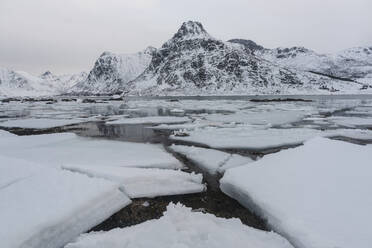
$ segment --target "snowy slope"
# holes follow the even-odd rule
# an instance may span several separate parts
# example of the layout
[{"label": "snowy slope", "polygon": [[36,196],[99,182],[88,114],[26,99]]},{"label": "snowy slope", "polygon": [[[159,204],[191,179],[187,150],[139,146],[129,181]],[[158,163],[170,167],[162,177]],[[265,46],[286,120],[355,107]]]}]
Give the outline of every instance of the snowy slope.
[{"label": "snowy slope", "polygon": [[35,87],[34,89],[34,84],[36,84],[40,81],[37,78],[35,83],[32,81],[36,79],[35,78],[31,78],[26,75],[26,73],[21,73],[6,69],[7,68],[0,68],[0,95],[7,96],[11,96],[18,95],[22,96],[32,94],[36,95],[38,94],[49,93],[47,92],[37,92]]},{"label": "snowy slope", "polygon": [[256,55],[264,59],[272,62],[279,65],[300,70],[307,71],[313,71],[327,73],[331,74],[336,68],[335,62],[329,56],[316,53],[316,52],[306,48],[302,47],[292,47],[289,48],[263,49],[255,52]]},{"label": "snowy slope", "polygon": [[64,93],[66,90],[74,85],[79,81],[83,80],[86,76],[86,73],[83,72],[78,74],[57,76],[48,71],[40,76],[41,77],[34,76],[26,72],[20,71],[15,71],[4,68],[0,68],[0,96],[34,96],[55,95]]},{"label": "snowy slope", "polygon": [[87,73],[83,72],[76,74],[69,75],[69,74],[57,76],[49,71],[48,71],[44,73],[39,77],[45,81],[45,84],[49,84],[51,88],[54,88],[57,92],[61,94],[65,92],[78,83],[86,79],[87,77]]},{"label": "snowy slope", "polygon": [[359,47],[347,49],[336,54],[333,57],[339,67],[340,75],[345,77],[349,77],[361,82],[365,83],[372,86],[372,46],[368,47]]},{"label": "snowy slope", "polygon": [[109,52],[104,52],[97,60],[93,68],[86,79],[80,82],[69,90],[68,91],[69,93],[78,94],[86,94],[90,95],[97,94],[111,94],[125,91],[127,88],[127,82],[134,79],[142,73],[146,69],[150,62],[152,57],[152,53],[156,50],[152,47],[148,47],[148,48],[140,52],[132,54],[116,54]]},{"label": "snowy slope", "polygon": [[228,42],[241,44],[251,53],[256,55],[256,56],[281,66],[302,71],[310,71],[324,74],[351,81],[356,81],[372,85],[372,47],[357,47],[344,50],[334,54],[321,54],[309,49],[302,47],[292,47],[288,48],[282,47],[271,49],[264,48],[249,40],[239,39],[233,39]]}]

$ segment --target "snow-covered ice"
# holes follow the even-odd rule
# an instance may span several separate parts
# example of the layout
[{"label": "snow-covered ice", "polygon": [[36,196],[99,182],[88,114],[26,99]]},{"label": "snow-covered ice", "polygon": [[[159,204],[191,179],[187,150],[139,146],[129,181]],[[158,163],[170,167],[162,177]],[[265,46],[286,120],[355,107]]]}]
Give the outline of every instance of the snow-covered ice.
[{"label": "snow-covered ice", "polygon": [[367,248],[371,247],[372,241],[372,215],[371,211],[372,201],[372,174],[371,159],[372,145],[362,146],[318,137],[307,142],[302,146],[266,156],[260,160],[251,164],[227,170],[220,182],[222,191],[241,202],[245,206],[252,209],[262,217],[267,219],[269,224],[274,230],[288,238],[298,248],[319,248],[350,247]]},{"label": "snow-covered ice", "polygon": [[190,208],[185,207],[180,204],[170,204],[164,214],[164,216],[157,220],[151,220],[141,224],[121,229],[116,229],[106,232],[94,232],[82,235],[74,242],[69,244],[64,248],[120,248],[124,247],[129,248],[207,248],[225,248],[230,247],[243,248],[293,248],[289,242],[274,232],[266,232],[255,229],[242,224],[240,220],[236,219],[227,219],[215,217],[214,215],[197,212],[193,212]]},{"label": "snow-covered ice", "polygon": [[17,136],[16,135],[6,131],[2,130],[0,130],[0,138],[13,137]]},{"label": "snow-covered ice", "polygon": [[350,127],[353,128],[361,126],[368,126],[372,127],[372,118],[370,117],[347,117],[341,116],[343,117],[336,116],[338,117],[331,117],[326,119],[340,126]]},{"label": "snow-covered ice", "polygon": [[207,116],[206,119],[211,121],[218,122],[223,122],[232,123],[230,122],[239,123],[243,123],[255,125],[267,125],[271,126],[276,125],[282,125],[288,123],[299,121],[306,116],[307,112],[303,111],[294,110],[292,111],[277,111],[243,112],[223,115],[221,114],[212,114]]},{"label": "snow-covered ice", "polygon": [[[124,193],[119,190],[119,185],[102,179],[93,179],[86,176],[56,169],[45,168],[38,173],[35,173],[19,180],[6,187],[0,189],[0,217],[1,221],[0,232],[1,248],[15,248],[19,247],[36,248],[58,248],[63,246],[79,235],[97,225],[131,202],[129,198]],[[0,157],[0,167],[7,166],[7,161]],[[18,168],[20,174],[24,174],[24,163]],[[11,166],[18,166],[12,162]]]},{"label": "snow-covered ice", "polygon": [[44,129],[58,127],[86,122],[88,120],[80,119],[58,119],[38,118],[26,118],[28,119],[23,119],[9,120],[2,122],[0,122],[0,126],[4,127],[17,128],[41,129]]},{"label": "snow-covered ice", "polygon": [[165,124],[170,123],[174,124],[179,123],[185,123],[191,120],[187,117],[166,116],[149,116],[147,117],[128,118],[124,118],[113,121],[106,122],[106,124],[110,125],[125,124]]},{"label": "snow-covered ice", "polygon": [[57,134],[36,135],[28,136],[16,136],[0,138],[0,154],[48,165],[56,167],[69,164],[88,165],[105,165],[129,167],[163,168],[174,169],[183,168],[182,164],[170,154],[165,151],[162,146],[158,145],[102,140],[80,137],[71,133],[61,133]]},{"label": "snow-covered ice", "polygon": [[276,128],[264,129],[253,128],[249,126],[239,126],[241,127],[229,128],[216,128],[212,127],[201,129],[197,129],[189,132],[189,136],[183,137],[171,136],[171,139],[193,142],[206,145],[213,148],[246,149],[259,150],[279,147],[284,146],[300,144],[313,137],[326,134],[327,133],[318,130],[306,128],[299,128],[277,129]]},{"label": "snow-covered ice", "polygon": [[372,140],[372,130],[362,129],[338,129],[334,130],[328,131],[330,137],[336,136],[340,136],[348,138],[363,140]]},{"label": "snow-covered ice", "polygon": [[24,160],[7,157],[0,155],[0,190],[20,180],[28,177],[36,173],[38,173],[44,168],[40,166],[31,162]]},{"label": "snow-covered ice", "polygon": [[199,166],[206,171],[211,174],[216,174],[217,172],[224,173],[226,169],[230,168],[244,165],[249,163],[253,161],[253,160],[247,157],[244,157],[237,154],[231,154],[224,152],[212,149],[203,148],[190,146],[177,145],[173,145],[168,148],[174,152],[184,155],[188,159],[192,161],[195,165]]},{"label": "snow-covered ice", "polygon": [[63,166],[64,169],[80,173],[85,174],[91,177],[103,178],[111,181],[120,183],[124,188],[130,198],[153,197],[159,196],[198,193],[204,191],[205,187],[202,183],[202,175],[198,174],[188,173],[177,170],[158,169],[152,168],[130,168],[107,166],[96,166],[88,165],[84,166],[73,165],[69,166]]}]

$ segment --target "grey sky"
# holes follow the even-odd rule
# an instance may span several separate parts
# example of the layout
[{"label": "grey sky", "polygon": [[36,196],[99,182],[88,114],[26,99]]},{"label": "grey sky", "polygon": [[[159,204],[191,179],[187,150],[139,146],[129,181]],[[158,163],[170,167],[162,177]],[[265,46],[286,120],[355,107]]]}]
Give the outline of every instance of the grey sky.
[{"label": "grey sky", "polygon": [[139,51],[150,45],[158,47],[175,33],[184,20],[199,20],[209,33],[219,39],[243,38],[251,39],[264,46],[271,48],[281,46],[304,46],[319,52],[333,52],[355,46],[372,45],[372,0],[231,0],[227,1],[209,0],[16,0],[0,0],[0,66],[18,70],[22,70],[37,74],[47,70],[57,73],[75,73],[83,70],[88,71],[92,66],[96,58],[104,51],[127,53]]}]

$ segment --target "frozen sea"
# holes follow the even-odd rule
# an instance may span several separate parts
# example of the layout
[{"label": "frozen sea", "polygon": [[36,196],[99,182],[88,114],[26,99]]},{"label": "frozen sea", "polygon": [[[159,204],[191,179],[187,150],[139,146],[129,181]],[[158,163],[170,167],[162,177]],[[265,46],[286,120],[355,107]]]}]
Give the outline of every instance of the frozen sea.
[{"label": "frozen sea", "polygon": [[[32,247],[48,242],[44,247],[60,247],[72,242],[71,247],[85,247],[85,242],[91,241],[110,247],[120,247],[132,238],[112,236],[113,242],[110,246],[111,229],[118,228],[117,233],[139,233],[159,244],[170,242],[185,247],[196,247],[197,242],[182,243],[194,237],[190,227],[199,223],[191,217],[186,227],[182,227],[172,240],[152,234],[151,226],[159,226],[161,230],[178,223],[176,215],[184,210],[173,211],[174,219],[169,222],[165,216],[157,222],[170,203],[179,201],[196,212],[212,214],[205,217],[206,221],[214,221],[212,215],[219,217],[220,225],[216,228],[206,229],[197,237],[210,247],[228,246],[232,239],[223,239],[215,246],[213,240],[207,240],[210,232],[235,232],[245,236],[244,241],[264,247],[341,247],[345,244],[363,247],[368,243],[369,220],[364,226],[363,235],[354,232],[349,239],[331,240],[310,226],[315,221],[321,226],[328,226],[321,221],[333,221],[320,217],[329,215],[326,211],[332,211],[335,219],[340,218],[328,206],[339,206],[336,202],[324,202],[327,206],[317,208],[314,212],[302,208],[301,204],[288,206],[279,204],[283,198],[285,203],[301,201],[302,191],[291,194],[290,190],[277,186],[285,183],[276,180],[276,175],[293,187],[306,188],[306,194],[313,197],[322,186],[311,187],[311,179],[288,180],[284,177],[311,169],[311,159],[317,150],[306,144],[322,144],[318,152],[324,158],[315,161],[323,174],[324,182],[331,181],[336,188],[342,188],[345,184],[345,175],[354,175],[345,161],[355,161],[355,166],[366,163],[372,142],[372,95],[353,95],[309,96],[293,95],[288,96],[129,97],[124,99],[105,97],[80,98],[72,97],[58,97],[51,99],[0,99],[0,199],[0,209],[8,215],[7,221],[23,226],[24,239],[17,239],[18,231],[0,227],[0,237],[8,238],[9,247],[13,245]],[[43,187],[53,180],[44,180],[42,174],[49,174],[64,183],[46,192],[40,191],[34,196],[39,199],[57,192],[63,192],[63,200],[69,199],[69,191],[76,185],[79,189],[73,197],[78,197],[86,192],[90,192],[90,199],[81,198],[78,206],[73,201],[56,213],[49,209],[48,198],[35,202],[29,187]],[[24,208],[30,203],[37,211],[33,217],[39,221],[44,212],[49,213],[52,218],[26,225],[9,217],[14,215],[27,220],[34,210],[12,206],[17,203],[22,195],[29,195],[22,201]],[[99,213],[95,210],[107,200],[102,189],[94,190],[95,180],[98,188],[102,183],[113,196],[110,200],[116,206]],[[368,187],[368,180],[355,180],[355,175],[350,182],[354,185],[350,190],[364,188],[363,195],[372,195]],[[275,226],[282,209],[293,209],[284,213],[292,222],[285,228]],[[337,176],[331,155],[342,153],[342,177]],[[354,194],[353,201],[362,206],[370,204],[371,196],[358,198],[359,194]],[[268,161],[263,171],[257,169],[252,177],[250,167],[261,164],[261,160]],[[65,221],[78,214],[81,227],[71,230],[75,223]],[[361,166],[357,176],[363,175],[367,178],[371,171],[368,166]],[[345,213],[359,207],[348,203],[340,212]],[[102,235],[88,234],[77,236],[90,230],[109,232]],[[363,218],[355,219],[349,217],[349,223],[359,227]],[[241,224],[232,225],[224,220],[236,217]],[[81,209],[91,205],[92,210],[86,216],[82,215]],[[297,231],[304,226],[308,227],[309,237]],[[297,164],[301,163],[301,159],[307,160],[304,169],[298,170]],[[333,227],[332,235],[337,236],[339,221]],[[323,190],[322,199],[334,199]],[[261,214],[267,205],[273,206],[271,210]],[[250,226],[259,232],[246,230],[243,226]],[[258,181],[250,180],[251,184],[244,182],[245,178],[253,178]],[[53,196],[53,202],[62,201],[57,196]],[[225,182],[220,191],[220,178]],[[294,166],[285,168],[284,162]],[[277,204],[269,203],[274,197]],[[318,139],[326,140],[317,143],[313,141]],[[258,183],[265,185],[256,189]],[[276,166],[273,170],[270,161]],[[353,240],[365,240],[359,243]]]}]

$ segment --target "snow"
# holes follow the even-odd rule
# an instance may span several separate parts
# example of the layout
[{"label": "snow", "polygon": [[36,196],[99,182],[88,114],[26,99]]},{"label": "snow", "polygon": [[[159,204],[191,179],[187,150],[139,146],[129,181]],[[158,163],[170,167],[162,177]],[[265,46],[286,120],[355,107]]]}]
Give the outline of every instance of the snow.
[{"label": "snow", "polygon": [[330,137],[340,136],[354,139],[365,140],[372,140],[372,130],[354,129],[335,129],[337,130],[328,131]]},{"label": "snow", "polygon": [[342,117],[336,116],[338,117],[331,117],[326,119],[340,126],[350,127],[367,126],[372,126],[372,118],[370,117]]},{"label": "snow", "polygon": [[[0,231],[1,247],[6,248],[24,247],[31,248],[58,248],[63,246],[79,235],[97,225],[131,202],[129,198],[118,189],[119,185],[100,179],[92,179],[83,175],[55,169],[44,168],[37,173],[31,174],[27,177],[23,177],[9,185],[0,189],[0,216],[1,222]],[[15,162],[1,157],[0,168],[6,167],[3,172],[8,173],[9,166],[17,167],[20,175],[25,174],[24,169],[30,165],[21,161]],[[16,170],[10,170],[12,175]]]},{"label": "snow", "polygon": [[80,137],[71,133],[59,133],[57,134],[36,135],[28,136],[16,136],[0,138],[0,154],[30,161],[56,167],[69,164],[86,165],[100,165],[130,167],[157,168],[178,169],[184,166],[170,154],[165,151],[162,146],[158,145],[135,143],[117,141],[101,140]]},{"label": "snow", "polygon": [[177,145],[173,145],[169,147],[171,151],[184,155],[188,159],[198,166],[199,166],[210,174],[224,173],[227,168],[230,168],[244,165],[249,163],[253,161],[252,159],[235,154],[231,154],[224,152],[211,149],[202,148],[190,146]]},{"label": "snow", "polygon": [[264,129],[253,128],[250,126],[240,126],[232,128],[217,128],[211,127],[203,129],[199,129],[188,132],[190,136],[183,137],[171,136],[171,139],[192,142],[206,145],[212,148],[222,149],[236,149],[259,150],[267,149],[300,144],[313,137],[321,135],[325,135],[328,133],[317,130],[306,128],[299,128],[277,129],[276,128]]},{"label": "snow", "polygon": [[25,118],[27,119],[6,120],[8,121],[0,122],[0,127],[21,128],[38,129],[42,129],[53,128],[58,127],[86,122],[88,120],[80,119],[57,119],[37,118]]},{"label": "snow", "polygon": [[290,111],[281,111],[275,110],[277,111],[270,111],[250,112],[246,113],[242,112],[238,113],[225,115],[217,114],[213,114],[206,116],[206,119],[211,121],[218,122],[226,122],[243,123],[255,125],[282,125],[288,123],[299,121],[307,114],[307,112],[294,110]]},{"label": "snow", "polygon": [[15,137],[16,135],[6,131],[2,130],[0,130],[0,138]]},{"label": "snow", "polygon": [[36,173],[38,173],[44,168],[40,166],[31,162],[29,162],[25,160],[16,159],[9,157],[7,157],[0,155],[0,190],[11,185],[12,184],[17,182],[18,181],[28,177]]},{"label": "snow", "polygon": [[63,167],[64,169],[88,175],[88,176],[96,178],[103,178],[111,181],[120,183],[124,188],[130,198],[152,197],[168,195],[175,195],[197,193],[204,191],[205,187],[202,183],[202,175],[192,174],[176,170],[156,169],[152,168],[148,169],[140,168],[128,168],[109,166],[90,166],[92,165],[80,166],[75,165],[69,166],[68,165]]},{"label": "snow", "polygon": [[141,74],[148,66],[152,58],[152,52],[156,48],[149,47],[144,50],[133,54],[117,54],[109,52],[103,52],[101,56],[96,61],[86,80],[81,81],[68,90],[66,92],[77,94],[83,93],[92,95],[97,94],[110,94],[120,92],[126,89],[127,83]]},{"label": "snow", "polygon": [[86,77],[86,73],[83,72],[78,74],[70,75],[64,75],[58,76],[50,74],[46,74],[39,77],[30,74],[26,72],[20,71],[14,71],[4,68],[0,68],[0,95],[11,96],[49,96],[64,93],[67,89]]},{"label": "snow", "polygon": [[226,172],[220,182],[222,191],[237,200],[248,208],[252,209],[262,217],[267,219],[269,224],[274,230],[288,238],[295,247],[302,248],[315,248],[352,247],[365,248],[370,247],[372,240],[371,232],[372,228],[372,215],[370,209],[372,205],[372,186],[371,182],[372,170],[371,163],[372,145],[360,146],[340,141],[336,141],[318,137],[307,142],[302,146],[266,156],[260,160],[251,164],[231,169]]},{"label": "snow", "polygon": [[166,124],[166,123],[170,124],[184,123],[189,121],[191,120],[187,117],[166,116],[150,116],[146,117],[128,118],[124,118],[113,121],[106,122],[106,124],[110,125],[131,124]]},{"label": "snow", "polygon": [[115,229],[108,232],[95,232],[81,235],[76,241],[67,245],[66,248],[120,248],[124,247],[129,248],[146,248],[150,247],[155,248],[218,248],[234,247],[239,248],[293,248],[286,240],[277,234],[272,232],[264,232],[244,225],[237,219],[226,219],[215,217],[214,215],[197,212],[193,212],[190,208],[185,207],[180,204],[170,204],[164,214],[164,216],[157,220],[151,220],[141,224],[121,229]]}]

